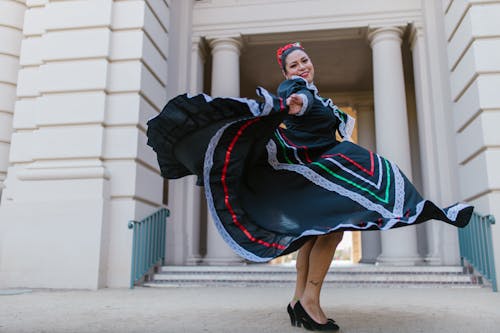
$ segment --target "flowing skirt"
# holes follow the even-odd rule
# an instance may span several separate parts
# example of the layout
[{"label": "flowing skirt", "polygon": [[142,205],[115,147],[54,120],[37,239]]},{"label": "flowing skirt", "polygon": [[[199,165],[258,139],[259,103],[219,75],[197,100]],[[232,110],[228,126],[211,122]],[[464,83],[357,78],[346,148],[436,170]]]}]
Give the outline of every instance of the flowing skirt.
[{"label": "flowing skirt", "polygon": [[469,221],[474,207],[459,203],[443,209],[423,198],[394,162],[349,141],[338,142],[334,137],[320,138],[313,144],[304,145],[299,134],[280,126],[286,114],[282,101],[260,88],[258,92],[265,98],[265,102],[238,98],[213,98],[203,94],[195,96],[181,95],[170,101],[159,115],[148,122],[148,144],[155,150],[163,177],[173,179],[189,175],[198,175],[198,185],[203,185],[210,213],[221,236],[235,252],[245,259],[257,262],[264,262],[296,250],[311,237],[337,231],[354,230],[384,230],[417,224],[432,219],[440,220],[458,227],[464,227]]}]

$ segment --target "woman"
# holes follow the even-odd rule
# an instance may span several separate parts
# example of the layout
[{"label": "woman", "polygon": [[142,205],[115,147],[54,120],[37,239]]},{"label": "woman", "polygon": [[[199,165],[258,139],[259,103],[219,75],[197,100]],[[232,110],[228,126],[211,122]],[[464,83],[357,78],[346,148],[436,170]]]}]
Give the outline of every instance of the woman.
[{"label": "woman", "polygon": [[[318,236],[310,240],[299,249],[296,262],[297,277],[294,296],[292,301],[287,308],[291,321],[292,326],[299,325],[304,322],[306,328],[320,330],[338,330],[339,328],[333,320],[326,317],[320,306],[320,293],[323,282],[334,255],[336,248],[342,239],[343,231]],[[286,80],[293,80],[295,76],[302,78],[309,84],[313,84],[314,72],[313,63],[300,45],[296,43],[287,45],[277,51],[277,59]],[[288,87],[289,83],[283,83],[277,93],[285,99],[291,115],[302,115],[308,110],[306,105],[315,102],[299,91],[291,93]]]},{"label": "woman", "polygon": [[[181,95],[170,101],[159,115],[148,123],[148,143],[156,151],[162,175],[167,178],[178,178],[191,174],[198,175],[198,185],[204,185],[208,206],[216,226],[222,237],[235,252],[247,260],[262,262],[299,250],[297,261],[297,279],[294,297],[287,308],[292,324],[314,330],[337,331],[338,327],[333,319],[328,319],[320,307],[320,291],[336,248],[345,230],[384,230],[416,224],[432,219],[438,219],[461,228],[468,223],[473,207],[458,203],[443,210],[422,197],[394,163],[349,141],[354,120],[335,106],[332,101],[321,97],[313,83],[315,66],[299,43],[285,45],[277,51],[278,62],[286,80],[279,85],[277,97],[260,88],[256,92],[264,98],[263,102],[241,98],[213,98],[204,94],[195,96]],[[341,143],[335,139],[336,131],[345,139]]]}]

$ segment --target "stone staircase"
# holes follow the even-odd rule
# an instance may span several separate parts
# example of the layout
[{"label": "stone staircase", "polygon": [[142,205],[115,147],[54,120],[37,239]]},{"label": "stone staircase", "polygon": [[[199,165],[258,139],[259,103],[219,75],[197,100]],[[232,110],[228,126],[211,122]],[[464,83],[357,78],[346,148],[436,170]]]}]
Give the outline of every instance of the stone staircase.
[{"label": "stone staircase", "polygon": [[[465,270],[460,266],[413,266],[409,267],[391,266],[382,266],[362,264],[355,264],[347,265],[333,265],[326,277],[324,286],[345,287],[384,287],[407,288],[437,287],[458,288],[478,288],[483,286],[482,279]],[[149,277],[142,285],[148,287],[205,286],[252,286],[267,285],[293,287],[295,279],[295,270],[293,266],[279,265],[252,264],[244,266],[163,266],[154,274]]]}]

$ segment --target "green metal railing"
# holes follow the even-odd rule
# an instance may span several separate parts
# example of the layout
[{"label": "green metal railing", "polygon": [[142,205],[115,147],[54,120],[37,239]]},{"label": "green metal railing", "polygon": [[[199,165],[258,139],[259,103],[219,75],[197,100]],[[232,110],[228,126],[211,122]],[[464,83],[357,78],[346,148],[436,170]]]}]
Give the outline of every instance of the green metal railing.
[{"label": "green metal railing", "polygon": [[459,229],[459,234],[460,254],[462,258],[462,264],[466,260],[470,265],[486,279],[491,282],[493,291],[497,292],[497,286],[492,238],[491,229],[491,225],[496,223],[493,215],[482,216],[474,212],[469,224],[465,228]]},{"label": "green metal railing", "polygon": [[134,288],[135,283],[143,278],[153,267],[159,263],[163,266],[165,257],[166,222],[167,217],[170,215],[168,209],[163,208],[152,214],[140,221],[129,221],[128,228],[133,230],[133,243],[131,269],[130,288]]}]

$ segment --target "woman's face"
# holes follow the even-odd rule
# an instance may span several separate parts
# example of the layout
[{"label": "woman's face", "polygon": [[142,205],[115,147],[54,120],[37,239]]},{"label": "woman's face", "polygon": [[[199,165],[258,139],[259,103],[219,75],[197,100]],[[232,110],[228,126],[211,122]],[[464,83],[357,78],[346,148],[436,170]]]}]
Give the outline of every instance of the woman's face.
[{"label": "woman's face", "polygon": [[305,79],[309,83],[313,83],[314,73],[314,67],[309,57],[304,51],[300,50],[295,50],[286,56],[285,61],[285,71],[284,73],[286,78],[289,79],[293,76],[299,76]]}]

